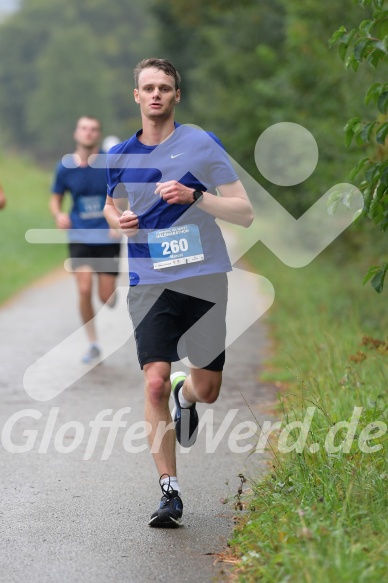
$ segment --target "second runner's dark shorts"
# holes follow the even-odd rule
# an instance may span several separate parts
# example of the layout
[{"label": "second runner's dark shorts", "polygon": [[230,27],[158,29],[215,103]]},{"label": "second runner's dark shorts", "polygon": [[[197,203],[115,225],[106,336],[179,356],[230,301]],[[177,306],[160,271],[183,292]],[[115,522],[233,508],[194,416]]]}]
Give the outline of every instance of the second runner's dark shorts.
[{"label": "second runner's dark shorts", "polygon": [[97,273],[105,273],[113,276],[117,276],[119,271],[118,262],[119,264],[120,250],[121,248],[119,243],[99,244],[69,243],[69,252],[71,259],[72,269],[75,270],[80,267],[87,266]]}]

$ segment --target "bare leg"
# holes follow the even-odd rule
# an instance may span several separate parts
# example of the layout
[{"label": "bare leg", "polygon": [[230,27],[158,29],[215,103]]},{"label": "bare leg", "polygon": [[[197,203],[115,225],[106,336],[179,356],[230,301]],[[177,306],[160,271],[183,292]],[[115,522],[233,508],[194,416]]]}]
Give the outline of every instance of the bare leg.
[{"label": "bare leg", "polygon": [[190,374],[186,379],[182,388],[184,398],[188,401],[193,402],[201,402],[210,404],[215,402],[219,396],[222,380],[222,371],[210,371],[205,369],[191,368],[190,370]]},{"label": "bare leg", "polygon": [[97,336],[93,319],[94,317],[94,312],[92,304],[92,294],[93,272],[90,270],[87,271],[81,270],[75,272],[79,295],[79,307],[83,323],[84,323],[86,332],[90,343],[97,342]]},{"label": "bare leg", "polygon": [[[170,363],[164,362],[155,362],[144,365],[144,369],[145,376],[145,420],[149,422],[152,427],[152,431],[148,438],[156,467],[158,471],[159,476],[165,473],[171,476],[176,476],[175,431],[171,429],[167,431],[157,432],[160,423],[166,426],[172,423],[171,415],[168,406],[171,390],[170,376],[171,368]],[[154,443],[155,438],[161,441]]]},{"label": "bare leg", "polygon": [[103,273],[98,273],[98,289],[99,297],[102,303],[106,303],[110,306],[113,306],[116,300],[115,296],[116,284],[116,276],[111,274]]}]

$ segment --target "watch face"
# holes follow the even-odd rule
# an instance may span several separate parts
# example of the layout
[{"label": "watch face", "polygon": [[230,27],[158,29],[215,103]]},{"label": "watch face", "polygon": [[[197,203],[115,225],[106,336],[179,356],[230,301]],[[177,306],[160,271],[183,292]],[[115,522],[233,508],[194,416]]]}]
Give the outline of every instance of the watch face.
[{"label": "watch face", "polygon": [[201,191],[195,190],[193,194],[194,198],[194,201],[196,201],[200,199],[201,197],[202,199],[203,193]]}]

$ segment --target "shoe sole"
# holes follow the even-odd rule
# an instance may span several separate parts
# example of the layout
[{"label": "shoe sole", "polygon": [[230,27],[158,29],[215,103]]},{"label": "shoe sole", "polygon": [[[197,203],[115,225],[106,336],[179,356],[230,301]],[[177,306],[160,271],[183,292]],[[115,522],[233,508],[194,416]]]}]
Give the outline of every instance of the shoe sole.
[{"label": "shoe sole", "polygon": [[176,404],[174,392],[175,387],[173,382],[180,378],[183,380],[187,378],[187,373],[180,371],[181,372],[176,372],[172,374],[171,374],[170,378],[171,384],[171,398],[172,398],[174,402],[174,406],[172,411],[171,414],[173,421],[176,411]]},{"label": "shoe sole", "polygon": [[102,364],[103,360],[102,353],[101,350],[98,355],[92,356],[90,356],[87,354],[84,355],[81,360],[82,364],[88,365],[91,364]]},{"label": "shoe sole", "polygon": [[171,529],[179,528],[181,525],[181,519],[175,519],[171,517],[167,520],[162,520],[157,516],[155,517],[149,521],[149,525],[150,527],[159,528],[173,528]]},{"label": "shoe sole", "polygon": [[[187,374],[183,372],[177,372],[172,374],[170,378],[172,387],[171,396],[174,402],[174,406],[171,415],[173,422],[175,422],[175,415],[177,410],[178,404],[181,411],[181,424],[183,416],[187,414],[188,409],[182,408],[179,403],[179,398],[175,391],[176,386],[183,380],[187,378]],[[198,422],[197,426],[188,440],[188,441],[183,440],[181,433],[178,440],[178,432],[177,435],[177,439],[178,443],[184,447],[189,448],[196,442],[198,434]],[[180,380],[173,386],[174,382],[174,381]]]},{"label": "shoe sole", "polygon": [[188,377],[187,373],[180,371],[181,372],[176,372],[172,374],[171,374],[170,378],[171,384],[171,392],[173,393],[174,388],[175,390],[174,381],[181,377],[183,381],[184,380]]}]

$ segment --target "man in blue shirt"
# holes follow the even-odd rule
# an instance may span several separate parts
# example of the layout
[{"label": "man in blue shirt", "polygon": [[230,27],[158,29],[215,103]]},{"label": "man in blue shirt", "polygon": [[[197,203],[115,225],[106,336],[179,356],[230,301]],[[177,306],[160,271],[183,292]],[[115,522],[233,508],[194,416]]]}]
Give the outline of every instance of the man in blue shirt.
[{"label": "man in blue shirt", "polygon": [[[90,163],[99,152],[99,144],[101,137],[101,125],[99,120],[93,117],[83,116],[78,120],[74,134],[76,149],[74,153],[66,156],[57,164],[50,203],[50,208],[58,229],[69,229],[69,250],[78,289],[80,311],[89,342],[89,347],[82,360],[85,364],[101,361],[101,352],[94,323],[94,311],[92,303],[93,272],[97,272],[99,297],[103,303],[113,306],[115,299],[115,280],[118,273],[118,260],[120,253],[120,246],[116,233],[110,229],[103,212],[106,195],[106,170],[93,168]],[[66,191],[72,196],[72,207],[69,214],[62,211],[62,204]]]},{"label": "man in blue shirt", "polygon": [[[145,418],[152,428],[149,439],[163,494],[159,507],[151,516],[149,526],[172,528],[179,526],[183,509],[180,486],[177,480],[174,431],[165,431],[159,441],[158,429],[172,422],[168,403],[171,390],[175,405],[172,415],[178,442],[187,447],[196,440],[198,425],[197,402],[213,403],[219,394],[225,357],[225,319],[227,299],[227,273],[231,267],[224,240],[215,218],[248,227],[253,219],[253,211],[247,195],[218,139],[213,135],[192,127],[182,126],[174,122],[175,105],[180,101],[180,76],[172,64],[163,59],[146,59],[136,66],[134,98],[140,107],[143,128],[128,140],[109,150],[107,163],[108,194],[104,213],[111,227],[118,229],[128,237],[129,281],[128,307],[134,326],[139,361],[145,376]],[[188,355],[191,374],[177,372],[170,376],[172,363]]]}]

